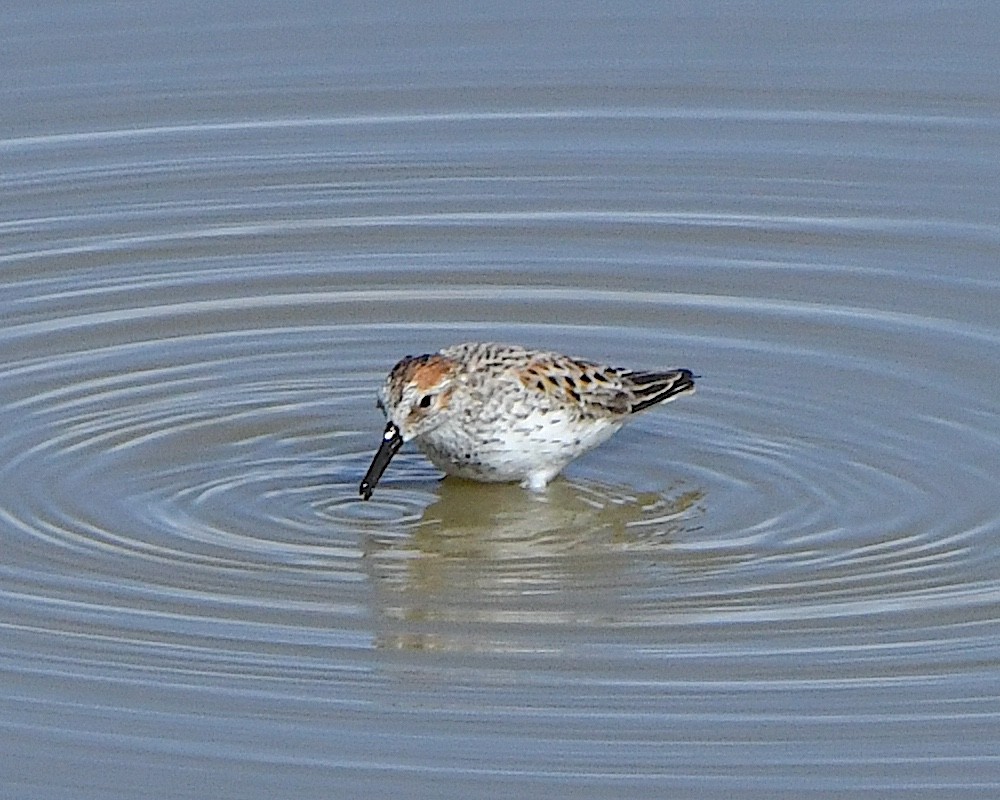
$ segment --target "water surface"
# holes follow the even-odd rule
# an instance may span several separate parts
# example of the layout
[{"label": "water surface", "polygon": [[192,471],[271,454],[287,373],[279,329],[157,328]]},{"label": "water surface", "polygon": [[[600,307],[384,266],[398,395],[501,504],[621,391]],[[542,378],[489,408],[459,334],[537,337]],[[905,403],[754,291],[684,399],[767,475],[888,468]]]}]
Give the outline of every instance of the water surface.
[{"label": "water surface", "polygon": [[[1000,787],[1000,654],[997,471],[1000,455],[999,97],[995,79],[996,12],[966,3],[848,4],[816,12],[776,1],[750,10],[717,4],[502,9],[274,5],[264,8],[98,4],[56,9],[18,4],[0,13],[6,34],[0,275],[0,628],[0,776],[15,797],[550,797],[993,797]],[[698,393],[643,416],[537,496],[513,486],[480,486],[442,478],[415,450],[397,456],[369,504],[356,493],[383,426],[373,392],[397,358],[469,339],[512,341],[635,368],[687,366],[702,375]]]}]

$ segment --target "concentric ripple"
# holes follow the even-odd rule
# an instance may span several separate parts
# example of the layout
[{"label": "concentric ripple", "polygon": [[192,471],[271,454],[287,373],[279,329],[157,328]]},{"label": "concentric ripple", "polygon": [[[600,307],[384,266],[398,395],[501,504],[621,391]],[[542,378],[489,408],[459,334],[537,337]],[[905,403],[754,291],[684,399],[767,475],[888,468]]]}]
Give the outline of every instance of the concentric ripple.
[{"label": "concentric ripple", "polygon": [[[1000,720],[995,685],[1000,564],[995,490],[1000,434],[994,382],[1000,371],[996,223],[893,205],[852,171],[830,185],[809,176],[835,166],[808,150],[791,166],[782,152],[705,153],[704,122],[730,142],[764,124],[791,147],[813,125],[832,138],[921,130],[997,132],[990,121],[883,114],[829,115],[704,108],[603,111],[588,104],[566,110],[365,115],[178,125],[11,139],[1,149],[21,156],[11,182],[19,217],[4,224],[0,393],[0,596],[9,643],[3,666],[17,690],[0,697],[10,725],[64,740],[66,764],[133,715],[123,748],[164,757],[221,737],[233,751],[209,756],[265,776],[275,763],[367,775],[443,775],[460,789],[479,779],[524,775],[536,791],[587,779],[611,797],[657,789],[664,774],[729,775],[713,786],[731,791],[749,762],[770,767],[759,797],[803,788],[786,767],[836,791],[842,765],[857,755],[843,719],[874,743],[866,766],[887,769],[893,786],[931,785],[941,762],[903,775],[920,756],[911,736],[880,737],[885,724],[908,731],[925,745],[959,742],[940,759],[949,770],[974,760],[985,782],[996,764],[983,740],[953,734]],[[520,342],[639,368],[687,366],[701,375],[697,394],[640,417],[604,446],[577,462],[544,494],[444,479],[413,449],[397,456],[370,503],[357,490],[382,429],[374,391],[397,358],[470,338]],[[960,247],[968,260],[947,275],[930,240]],[[269,741],[241,750],[256,730],[248,720],[265,720]],[[479,143],[523,137],[507,155]],[[499,766],[479,768],[482,753],[497,750]],[[670,158],[654,158],[665,140],[678,143]]]},{"label": "concentric ripple", "polygon": [[[963,603],[974,597],[955,574],[980,575],[995,561],[980,539],[993,530],[991,462],[998,448],[996,412],[974,392],[930,369],[903,369],[880,355],[905,334],[921,335],[924,350],[977,347],[992,355],[997,336],[983,328],[958,337],[940,320],[762,300],[747,304],[761,329],[830,330],[828,347],[707,334],[722,323],[736,329],[749,312],[726,296],[465,284],[406,291],[408,303],[433,303],[444,318],[477,309],[545,307],[564,320],[591,306],[631,324],[617,327],[483,323],[450,332],[392,322],[402,292],[394,287],[294,293],[269,292],[270,276],[249,268],[240,281],[241,299],[167,302],[186,293],[189,273],[145,275],[144,305],[73,314],[64,339],[57,322],[12,324],[6,333],[23,357],[6,365],[3,378],[16,396],[6,405],[8,426],[5,515],[28,549],[33,538],[99,570],[109,556],[128,559],[134,576],[183,569],[182,583],[214,584],[219,570],[318,571],[356,581],[365,538],[409,541],[458,535],[462,553],[474,528],[485,532],[484,548],[512,559],[518,540],[536,556],[547,551],[555,560],[657,542],[677,556],[725,566],[732,585],[719,597],[717,568],[710,571],[719,609],[774,603],[791,616],[841,614],[848,607],[900,602]],[[653,366],[652,354],[675,351],[685,363],[711,365],[695,398],[643,417],[607,446],[570,468],[568,481],[544,502],[505,486],[501,508],[481,505],[494,488],[439,485],[437,473],[415,452],[395,462],[375,503],[358,503],[356,486],[378,437],[379,420],[371,399],[385,369],[417,339],[428,349],[467,336],[539,342],[566,350]],[[213,289],[211,265],[196,271],[205,294],[221,294],[233,273],[223,268]],[[670,581],[699,610],[712,599],[700,595],[684,573]],[[684,331],[657,330],[643,325],[647,316],[684,319]],[[33,298],[34,308],[58,307],[66,293],[58,290]],[[121,287],[89,292],[92,305],[102,309]],[[352,322],[360,307],[384,324]],[[309,324],[314,318],[339,319],[347,307],[348,319],[339,324]],[[668,511],[676,502],[688,508],[681,521]],[[593,538],[605,520],[615,535]],[[152,338],[136,338],[144,323],[153,327]],[[67,349],[73,341],[98,343],[85,349]],[[296,324],[283,327],[273,310]],[[284,278],[309,283],[309,273]]]}]

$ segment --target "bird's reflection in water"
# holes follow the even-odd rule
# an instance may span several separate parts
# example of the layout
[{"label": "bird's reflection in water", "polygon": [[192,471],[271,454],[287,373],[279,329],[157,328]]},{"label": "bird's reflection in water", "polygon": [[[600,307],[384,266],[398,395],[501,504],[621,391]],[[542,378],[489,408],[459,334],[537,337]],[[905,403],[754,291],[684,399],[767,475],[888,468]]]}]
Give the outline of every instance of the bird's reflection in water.
[{"label": "bird's reflection in water", "polygon": [[387,648],[497,650],[545,647],[538,640],[554,624],[586,625],[588,620],[623,614],[624,589],[635,584],[638,572],[661,560],[668,560],[672,535],[697,526],[702,511],[703,492],[693,489],[659,492],[637,492],[590,481],[559,479],[538,495],[514,485],[472,483],[450,478],[441,482],[437,500],[427,507],[420,521],[404,535],[370,538],[367,559],[376,594],[379,622],[378,645]]}]

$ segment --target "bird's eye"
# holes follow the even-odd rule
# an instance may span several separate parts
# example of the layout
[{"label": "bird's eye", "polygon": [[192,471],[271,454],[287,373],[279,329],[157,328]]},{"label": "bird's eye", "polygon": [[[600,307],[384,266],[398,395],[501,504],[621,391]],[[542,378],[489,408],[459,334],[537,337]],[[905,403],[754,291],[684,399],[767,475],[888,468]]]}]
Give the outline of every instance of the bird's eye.
[{"label": "bird's eye", "polygon": [[422,396],[419,402],[419,406],[425,409],[430,407],[433,399],[433,396],[429,394]]}]

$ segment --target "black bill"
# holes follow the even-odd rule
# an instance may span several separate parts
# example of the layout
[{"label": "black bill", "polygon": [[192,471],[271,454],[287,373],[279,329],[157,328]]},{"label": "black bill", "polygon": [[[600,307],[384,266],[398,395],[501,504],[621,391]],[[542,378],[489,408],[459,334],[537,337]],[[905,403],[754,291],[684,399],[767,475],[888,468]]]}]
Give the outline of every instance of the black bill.
[{"label": "black bill", "polygon": [[380,446],[374,458],[359,487],[360,494],[364,500],[370,499],[374,489],[391,460],[404,442],[395,423],[389,422],[386,426]]}]

